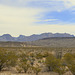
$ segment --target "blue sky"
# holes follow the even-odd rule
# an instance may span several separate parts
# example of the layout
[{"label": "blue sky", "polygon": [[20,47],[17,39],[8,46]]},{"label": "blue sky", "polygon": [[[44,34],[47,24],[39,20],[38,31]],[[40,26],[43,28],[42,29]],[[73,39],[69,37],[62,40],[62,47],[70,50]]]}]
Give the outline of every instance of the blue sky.
[{"label": "blue sky", "polygon": [[75,0],[0,0],[0,35],[4,34],[8,34],[7,33],[12,35],[13,36],[19,36],[20,34],[25,35],[39,34],[42,33],[46,32],[59,33],[67,33],[74,34],[75,36],[75,28],[74,30],[75,26]]}]

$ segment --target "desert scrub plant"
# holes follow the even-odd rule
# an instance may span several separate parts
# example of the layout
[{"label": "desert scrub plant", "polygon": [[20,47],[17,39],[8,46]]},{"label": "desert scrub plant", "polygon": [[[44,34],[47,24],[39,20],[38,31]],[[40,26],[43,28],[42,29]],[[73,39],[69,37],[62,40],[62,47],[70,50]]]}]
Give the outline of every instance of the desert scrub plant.
[{"label": "desert scrub plant", "polygon": [[21,73],[22,71],[22,67],[21,69],[18,65],[16,68],[16,69],[18,73]]},{"label": "desert scrub plant", "polygon": [[15,66],[16,65],[17,57],[15,52],[6,50],[2,50],[0,47],[1,51],[0,49],[0,71],[4,68],[8,67],[9,69],[9,66]]},{"label": "desert scrub plant", "polygon": [[47,51],[42,54],[43,56],[44,57],[48,57],[50,55]]},{"label": "desert scrub plant", "polygon": [[[19,59],[18,64],[17,64],[19,68],[20,68],[26,73],[28,70],[30,66],[28,63],[28,57],[26,57],[26,54],[22,53]],[[18,70],[19,70],[19,69],[18,68]]]},{"label": "desert scrub plant", "polygon": [[44,56],[40,53],[36,54],[36,56],[37,59],[42,59],[43,57]]},{"label": "desert scrub plant", "polygon": [[53,70],[55,71],[53,72],[56,72],[60,75],[62,75],[68,71],[68,67],[67,69],[66,66],[63,61],[64,60],[58,59],[59,61],[59,66]]},{"label": "desert scrub plant", "polygon": [[5,66],[6,68],[7,56],[7,51],[6,50],[2,50],[0,47],[0,72]]},{"label": "desert scrub plant", "polygon": [[68,69],[66,69],[66,66],[62,60],[63,59],[58,59],[52,55],[51,55],[47,57],[45,62],[46,66],[48,69],[48,71],[51,71],[56,72],[60,75],[62,75],[68,71]]},{"label": "desert scrub plant", "polygon": [[71,64],[75,64],[75,59],[74,55],[70,53],[66,53],[63,57],[64,60],[66,64],[71,65]]},{"label": "desert scrub plant", "polygon": [[41,69],[39,65],[36,65],[38,66],[32,67],[32,69],[36,75],[40,74],[38,73],[41,72]]},{"label": "desert scrub plant", "polygon": [[59,63],[60,63],[58,59],[56,59],[51,53],[46,59],[45,64],[48,69],[48,71],[54,71],[55,68],[59,67]]},{"label": "desert scrub plant", "polygon": [[75,75],[75,64],[70,64],[72,65],[68,65],[68,67],[72,74]]},{"label": "desert scrub plant", "polygon": [[66,64],[67,64],[67,66],[72,73],[74,75],[75,75],[75,55],[74,54],[66,53],[63,58],[64,59]]},{"label": "desert scrub plant", "polygon": [[30,67],[30,65],[25,62],[21,62],[18,66],[21,68],[16,70],[20,70],[20,69],[24,71],[24,73],[26,73]]},{"label": "desert scrub plant", "polygon": [[30,53],[30,57],[32,58],[36,56],[35,55],[34,53]]},{"label": "desert scrub plant", "polygon": [[10,67],[15,67],[16,66],[18,57],[14,51],[9,51],[7,55],[7,66]]}]

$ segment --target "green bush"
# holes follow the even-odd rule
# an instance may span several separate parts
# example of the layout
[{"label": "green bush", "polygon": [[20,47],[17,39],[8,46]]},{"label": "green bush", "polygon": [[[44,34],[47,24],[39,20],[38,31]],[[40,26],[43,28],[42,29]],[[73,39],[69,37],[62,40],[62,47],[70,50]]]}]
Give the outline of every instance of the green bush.
[{"label": "green bush", "polygon": [[72,73],[74,75],[75,75],[75,55],[73,54],[68,53],[64,55],[64,59],[66,64],[67,64],[67,66]]},{"label": "green bush", "polygon": [[6,68],[7,58],[7,54],[6,50],[4,50],[0,49],[0,72],[5,66]]},{"label": "green bush", "polygon": [[36,67],[32,67],[32,69],[36,75],[38,75],[41,70],[41,68],[37,65]]}]

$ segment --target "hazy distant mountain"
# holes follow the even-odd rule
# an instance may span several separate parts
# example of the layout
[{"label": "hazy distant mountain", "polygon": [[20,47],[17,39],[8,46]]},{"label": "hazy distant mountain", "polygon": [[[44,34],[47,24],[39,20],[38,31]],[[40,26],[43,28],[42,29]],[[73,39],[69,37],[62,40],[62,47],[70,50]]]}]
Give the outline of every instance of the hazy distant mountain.
[{"label": "hazy distant mountain", "polygon": [[20,42],[29,41],[33,41],[45,38],[54,37],[74,37],[74,35],[71,35],[67,33],[58,33],[52,34],[54,33],[45,33],[37,35],[34,34],[30,36],[27,36],[21,35],[18,37],[13,37],[9,34],[5,34],[1,36],[0,37],[0,41],[16,41]]},{"label": "hazy distant mountain", "polygon": [[46,38],[39,40],[27,42],[29,44],[27,45],[36,46],[42,46],[46,47],[44,46],[49,47],[75,47],[75,37],[49,37],[51,38]]},{"label": "hazy distant mountain", "polygon": [[0,37],[0,41],[15,41],[16,39],[9,34],[5,34],[1,36]]},{"label": "hazy distant mountain", "polygon": [[51,38],[46,38],[39,40],[26,42],[9,42],[11,41],[7,42],[0,42],[0,47],[34,47],[38,46],[49,47],[74,47],[75,49],[75,37],[49,37]]}]

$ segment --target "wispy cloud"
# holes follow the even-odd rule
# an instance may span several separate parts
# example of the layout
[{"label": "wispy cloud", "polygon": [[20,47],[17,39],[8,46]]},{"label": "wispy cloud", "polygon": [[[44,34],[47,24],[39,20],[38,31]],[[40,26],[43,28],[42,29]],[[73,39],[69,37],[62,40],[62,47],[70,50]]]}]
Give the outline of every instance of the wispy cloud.
[{"label": "wispy cloud", "polygon": [[49,32],[65,32],[74,33],[75,23],[75,0],[0,0],[0,34],[7,33],[9,33],[13,35],[17,35],[16,36],[20,34],[29,35],[34,33]]},{"label": "wispy cloud", "polygon": [[32,22],[36,21],[35,17],[36,19],[35,15],[41,11],[40,9],[36,9],[26,8],[18,8],[10,7],[2,5],[0,5],[0,18],[1,16],[0,21],[2,21],[4,23],[11,23],[9,24],[14,23],[26,23],[29,22],[27,23]]},{"label": "wispy cloud", "polygon": [[[72,23],[71,24],[75,23],[74,19],[75,21],[75,16],[74,11],[75,13],[74,9],[75,11],[75,1],[73,0],[47,0],[41,1],[43,0],[39,1],[40,0],[36,1],[31,1],[29,5],[35,8],[41,8],[45,10],[42,14],[41,12],[41,17],[37,18],[40,19],[41,22],[37,22],[39,23],[43,23],[47,24],[45,23],[50,24],[48,23],[53,24],[51,23],[56,24],[54,23],[58,24],[56,23],[60,24],[58,23],[63,24],[65,23],[66,24]],[[56,21],[57,20],[53,21],[54,20],[50,21],[44,21],[47,19],[59,19]],[[39,16],[39,15],[38,14],[38,16]]]},{"label": "wispy cloud", "polygon": [[25,34],[25,31],[27,34],[26,29],[27,29],[31,31],[31,30],[27,28],[34,24],[34,22],[39,21],[37,20],[35,15],[39,14],[41,11],[40,9],[32,9],[28,7],[29,8],[23,8],[11,7],[4,5],[0,5],[0,31],[2,34],[5,33],[9,33],[14,35]]},{"label": "wispy cloud", "polygon": [[47,19],[43,21],[49,22],[47,21],[57,21],[59,19]]},{"label": "wispy cloud", "polygon": [[61,0],[64,1],[64,4],[69,7],[75,6],[75,0]]}]

